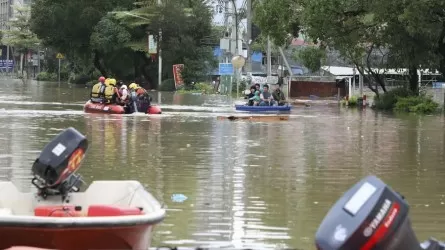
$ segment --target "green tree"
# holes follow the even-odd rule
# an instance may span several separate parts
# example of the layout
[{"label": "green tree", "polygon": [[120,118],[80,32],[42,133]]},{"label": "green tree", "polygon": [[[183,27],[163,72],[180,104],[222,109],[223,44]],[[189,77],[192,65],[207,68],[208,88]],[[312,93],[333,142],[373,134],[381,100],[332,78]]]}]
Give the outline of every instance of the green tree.
[{"label": "green tree", "polygon": [[72,70],[78,73],[92,73],[95,67],[102,71],[103,69],[99,61],[103,60],[102,56],[91,48],[90,39],[96,25],[108,12],[117,9],[130,9],[133,5],[134,0],[106,0],[73,1],[53,0],[35,0],[32,5],[31,12],[31,30],[37,34],[39,38],[43,40],[45,44],[65,54],[69,58],[72,63]]},{"label": "green tree", "polygon": [[[216,65],[211,46],[208,46],[208,38],[212,33],[212,24],[211,26],[212,15],[210,10],[205,1],[199,0],[191,0],[187,2],[177,0],[175,1],[169,1],[160,6],[155,5],[153,1],[149,1],[135,9],[129,12],[116,12],[116,17],[128,28],[146,31],[154,35],[156,40],[160,42],[163,59],[163,79],[173,79],[172,64],[185,64],[183,77],[187,85],[200,79],[209,73]],[[144,32],[139,32],[132,35],[132,41],[127,45],[131,48],[141,54],[145,54],[147,46],[147,34]],[[153,82],[156,78],[157,72],[148,67],[147,77]],[[158,30],[162,30],[162,40],[159,39]]]},{"label": "green tree", "polygon": [[3,31],[2,40],[2,44],[10,46],[14,49],[14,54],[18,54],[20,57],[20,68],[23,76],[24,65],[25,63],[24,56],[31,49],[37,48],[41,42],[37,37],[30,29],[30,9],[28,6],[22,7],[16,6],[12,6],[16,14],[15,19],[9,22],[10,29]]},{"label": "green tree", "polygon": [[438,0],[426,0],[424,1],[411,1],[403,3],[403,8],[399,8],[399,12],[398,19],[403,26],[405,31],[410,37],[414,37],[417,41],[416,45],[421,46],[422,50],[415,53],[416,56],[423,56],[427,58],[418,62],[424,66],[436,68],[445,76],[445,2]]},{"label": "green tree", "polygon": [[384,49],[384,44],[382,40],[380,28],[380,23],[375,20],[373,14],[369,10],[369,4],[364,1],[357,2],[352,0],[340,1],[318,0],[303,0],[303,19],[305,30],[309,37],[315,38],[321,42],[322,46],[337,50],[347,61],[355,65],[358,71],[367,77],[368,87],[378,95],[378,85],[386,92],[383,76],[381,71],[387,67],[388,52]]},{"label": "green tree", "polygon": [[254,22],[258,25],[261,30],[262,34],[269,35],[274,44],[278,46],[288,45],[290,38],[297,37],[300,31],[300,26],[299,11],[301,7],[298,1],[292,0],[265,0],[261,1],[259,0],[254,2]]},{"label": "green tree", "polygon": [[[272,0],[257,4],[255,10],[255,20],[266,34],[271,36],[276,44],[285,44],[291,27],[303,27],[302,32],[320,42],[321,46],[329,49],[338,51],[346,61],[356,66],[359,72],[364,73],[368,83],[368,87],[378,95],[378,87],[386,91],[383,74],[386,68],[409,68],[409,89],[418,94],[417,83],[417,68],[438,68],[445,73],[445,15],[444,10],[445,2],[437,0],[429,0],[418,2],[408,2],[400,0],[389,1],[377,0],[373,1],[337,0],[301,0],[297,1],[285,0],[284,4],[280,5],[277,0]],[[307,54],[307,60],[314,55]]]},{"label": "green tree", "polygon": [[326,50],[323,48],[318,47],[314,46],[308,46],[303,48],[294,50],[293,55],[293,59],[299,61],[301,61],[307,68],[313,72],[315,72],[319,71],[322,65],[324,59],[326,59]]},{"label": "green tree", "polygon": [[131,41],[131,34],[125,27],[121,26],[118,20],[114,18],[114,15],[110,14],[102,18],[95,27],[90,39],[90,44],[93,51],[95,51],[95,55],[96,67],[101,71],[103,75],[116,75],[126,79],[131,79],[134,75],[134,52],[127,46]]},{"label": "green tree", "polygon": [[[155,83],[157,78],[157,61],[153,61],[147,53],[148,33],[155,35],[155,39],[159,40],[158,31],[162,29],[161,45],[163,60],[163,79],[172,78],[172,64],[182,63],[189,64],[189,71],[194,72],[191,76],[205,75],[208,70],[213,63],[213,55],[207,39],[212,31],[211,23],[212,15],[204,0],[191,0],[184,2],[179,0],[163,1],[164,5],[158,6],[155,0],[147,0],[133,4],[133,0],[95,0],[76,2],[67,2],[59,0],[35,0],[32,9],[32,28],[41,39],[50,46],[67,55],[71,64],[71,71],[81,75],[93,76],[97,69],[103,75],[122,79],[135,80],[139,83]],[[150,84],[151,89],[156,86]]]}]

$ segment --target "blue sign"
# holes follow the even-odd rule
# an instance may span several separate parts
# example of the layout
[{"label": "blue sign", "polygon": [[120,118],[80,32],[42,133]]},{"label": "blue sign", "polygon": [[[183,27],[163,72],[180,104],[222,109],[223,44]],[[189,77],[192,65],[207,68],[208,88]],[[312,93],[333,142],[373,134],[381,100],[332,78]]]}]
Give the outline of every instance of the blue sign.
[{"label": "blue sign", "polygon": [[253,52],[251,58],[252,62],[262,62],[262,58],[263,56],[261,52]]},{"label": "blue sign", "polygon": [[213,50],[213,53],[215,57],[221,57],[222,55],[222,51],[219,46],[217,48],[216,46]]},{"label": "blue sign", "polygon": [[232,63],[220,63],[219,66],[219,75],[233,75],[234,73],[234,71]]},{"label": "blue sign", "polygon": [[13,61],[14,60],[0,60],[0,69],[5,69],[7,68],[12,69],[14,64]]}]

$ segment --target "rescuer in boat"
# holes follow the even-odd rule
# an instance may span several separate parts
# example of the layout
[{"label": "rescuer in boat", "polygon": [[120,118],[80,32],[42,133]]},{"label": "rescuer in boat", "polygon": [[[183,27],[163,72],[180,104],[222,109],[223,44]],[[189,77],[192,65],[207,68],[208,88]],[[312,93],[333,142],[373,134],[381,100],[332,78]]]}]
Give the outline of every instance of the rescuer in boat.
[{"label": "rescuer in boat", "polygon": [[138,99],[143,99],[149,102],[151,101],[151,98],[146,90],[137,84],[136,83],[132,83],[129,85],[130,91],[130,92],[134,91]]},{"label": "rescuer in boat", "polygon": [[128,89],[126,85],[125,84],[121,84],[120,89],[119,87],[120,103],[125,105],[126,104],[128,103]]},{"label": "rescuer in boat", "polygon": [[102,76],[99,78],[99,82],[94,85],[93,84],[92,90],[90,95],[91,101],[91,102],[98,103],[102,103],[105,101],[104,96],[105,89],[106,87],[105,82],[106,78]]},{"label": "rescuer in boat", "polygon": [[[129,108],[134,112],[139,111],[146,110],[150,107],[152,99],[146,90],[135,83],[131,83],[128,87],[129,87],[129,94],[130,100],[133,105],[129,104]],[[136,108],[141,110],[135,110]]]},{"label": "rescuer in boat", "polygon": [[105,96],[106,103],[116,103],[116,99],[120,98],[117,88],[115,87],[116,85],[116,80],[112,78],[110,78],[106,87],[105,88],[104,96]]}]

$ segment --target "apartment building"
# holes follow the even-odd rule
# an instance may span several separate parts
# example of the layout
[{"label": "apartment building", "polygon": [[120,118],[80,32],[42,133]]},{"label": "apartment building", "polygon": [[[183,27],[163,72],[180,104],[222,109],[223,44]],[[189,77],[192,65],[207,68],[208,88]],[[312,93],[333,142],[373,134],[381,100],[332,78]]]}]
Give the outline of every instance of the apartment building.
[{"label": "apartment building", "polygon": [[[33,1],[31,0],[0,0],[0,31],[9,30],[8,22],[14,17],[15,12],[13,6],[21,6],[29,4]],[[9,48],[9,54],[8,51],[8,47],[4,45],[0,45],[0,69],[3,70],[7,68],[13,68],[14,63],[13,62],[12,50],[13,49]]]}]

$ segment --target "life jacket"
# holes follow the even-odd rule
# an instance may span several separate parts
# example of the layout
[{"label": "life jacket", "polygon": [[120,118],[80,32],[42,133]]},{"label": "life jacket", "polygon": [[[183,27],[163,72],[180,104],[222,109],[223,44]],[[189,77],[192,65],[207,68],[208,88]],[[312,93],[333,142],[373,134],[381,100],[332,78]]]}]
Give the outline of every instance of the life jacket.
[{"label": "life jacket", "polygon": [[99,82],[94,85],[93,86],[91,92],[91,97],[94,98],[98,98],[103,97],[104,92],[105,88],[105,84],[104,86],[103,84]]},{"label": "life jacket", "polygon": [[105,87],[104,96],[108,103],[112,102],[114,101],[114,97],[116,92],[116,88],[113,86],[109,85]]}]

